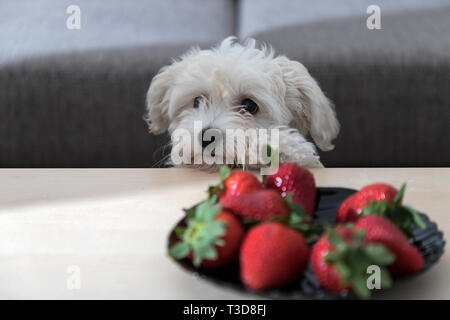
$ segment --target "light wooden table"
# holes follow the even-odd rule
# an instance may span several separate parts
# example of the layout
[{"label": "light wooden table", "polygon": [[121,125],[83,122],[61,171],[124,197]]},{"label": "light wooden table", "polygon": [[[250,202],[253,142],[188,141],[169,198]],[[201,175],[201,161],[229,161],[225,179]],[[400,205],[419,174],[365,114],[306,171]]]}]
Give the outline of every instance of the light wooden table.
[{"label": "light wooden table", "polygon": [[[181,208],[196,203],[204,197],[207,186],[218,181],[217,175],[188,169],[53,169],[45,170],[23,169],[1,169],[0,174],[0,298],[57,299],[123,298],[128,299],[226,299],[254,298],[235,293],[195,279],[178,268],[166,255],[166,237],[173,224],[182,216]],[[439,225],[447,237],[450,233],[450,168],[420,169],[375,169],[319,169],[313,170],[318,186],[338,186],[358,188],[373,182],[388,182],[398,187],[403,181],[408,183],[405,201],[430,215]],[[399,298],[450,299],[450,257],[445,253],[440,262],[426,273],[386,293],[382,296],[389,299]]]}]

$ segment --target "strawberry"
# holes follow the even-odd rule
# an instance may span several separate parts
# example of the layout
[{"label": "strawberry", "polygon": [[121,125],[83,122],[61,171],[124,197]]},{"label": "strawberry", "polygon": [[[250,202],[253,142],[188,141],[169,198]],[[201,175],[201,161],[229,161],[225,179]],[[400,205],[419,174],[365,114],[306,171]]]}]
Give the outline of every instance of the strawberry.
[{"label": "strawberry", "polygon": [[251,173],[247,171],[234,171],[223,181],[224,187],[224,195],[235,195],[246,194],[251,193],[257,190],[261,190],[263,187],[261,182]]},{"label": "strawberry", "polygon": [[[319,239],[313,247],[310,259],[313,271],[322,288],[330,292],[340,294],[348,291],[351,289],[358,295],[363,298],[370,298],[370,292],[367,286],[367,268],[371,265],[385,266],[393,262],[394,256],[388,249],[381,245],[364,243],[364,231],[356,231],[348,226],[338,226],[333,230],[329,228],[326,231]],[[383,288],[391,287],[392,282],[388,271],[383,266],[380,273],[381,277],[381,284]]]},{"label": "strawberry", "polygon": [[307,214],[312,217],[314,212],[317,191],[314,178],[311,172],[295,163],[289,162],[281,165],[276,173],[267,176],[265,180],[265,184],[267,188],[271,188],[279,191],[284,198],[288,194],[292,194],[293,198],[292,197],[293,202],[302,206]]},{"label": "strawberry", "polygon": [[308,256],[308,247],[302,234],[288,227],[277,222],[264,222],[250,229],[247,234],[243,242],[240,252],[240,274],[241,280],[247,288],[257,291],[282,287],[301,277],[306,267]]},{"label": "strawberry", "polygon": [[262,183],[250,172],[241,170],[231,172],[230,168],[226,166],[221,166],[219,169],[220,182],[216,185],[210,186],[207,191],[210,199],[221,197],[227,195],[236,195],[252,193],[254,191],[262,189],[263,187]]},{"label": "strawberry", "polygon": [[404,193],[406,186],[403,184],[399,191],[388,184],[377,183],[366,186],[356,193],[349,197],[341,204],[336,217],[336,223],[356,222],[362,216],[372,214],[376,214],[381,216],[385,216],[391,220],[406,233],[408,233],[412,224],[416,225],[424,229],[425,225],[417,211],[409,206],[402,205]]},{"label": "strawberry", "polygon": [[[348,283],[344,283],[341,279],[338,268],[334,265],[326,261],[326,256],[330,253],[336,252],[338,250],[332,244],[327,235],[322,235],[313,247],[311,255],[311,264],[316,277],[321,286],[328,291],[336,293],[341,293],[349,290],[352,286]],[[334,231],[343,238],[346,244],[350,244],[352,233],[351,228],[339,227]]]},{"label": "strawberry", "polygon": [[336,217],[336,223],[355,222],[361,214],[363,210],[370,202],[375,201],[385,201],[388,203],[392,203],[397,193],[397,189],[387,184],[380,183],[377,183],[366,186],[348,198],[341,205],[338,211],[338,215]]},{"label": "strawberry", "polygon": [[178,242],[169,249],[169,255],[175,259],[182,259],[187,257],[191,259],[195,267],[215,268],[219,268],[227,265],[234,261],[238,256],[240,245],[244,236],[244,230],[239,220],[233,214],[226,210],[222,209],[220,205],[214,204],[214,201],[208,200],[201,203],[188,213],[186,220],[187,228],[180,227],[175,230],[180,241]]},{"label": "strawberry", "polygon": [[280,194],[274,190],[267,189],[263,189],[249,194],[231,195],[225,195],[220,197],[219,201],[222,206],[240,217],[255,220],[264,220],[270,218],[287,218],[289,214],[288,208]]},{"label": "strawberry", "polygon": [[365,230],[365,240],[371,243],[378,243],[382,244],[390,250],[395,256],[395,262],[388,267],[394,275],[404,275],[416,273],[422,269],[424,264],[424,258],[416,247],[412,245],[400,229],[389,220],[384,217],[376,215],[369,215],[360,218],[355,225],[355,230]]}]

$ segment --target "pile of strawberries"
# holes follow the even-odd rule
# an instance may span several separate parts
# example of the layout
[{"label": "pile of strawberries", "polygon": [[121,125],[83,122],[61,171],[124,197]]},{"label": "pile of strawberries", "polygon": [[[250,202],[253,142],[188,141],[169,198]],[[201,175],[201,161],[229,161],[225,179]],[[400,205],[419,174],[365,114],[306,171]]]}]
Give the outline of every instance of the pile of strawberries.
[{"label": "pile of strawberries", "polygon": [[420,215],[412,208],[402,204],[404,185],[399,191],[387,184],[373,184],[365,187],[345,200],[337,212],[335,226],[327,226],[323,233],[314,222],[314,212],[317,191],[314,178],[310,171],[294,163],[283,163],[275,174],[266,176],[263,184],[249,171],[231,171],[225,167],[220,169],[221,183],[208,189],[208,198],[190,210],[186,217],[186,226],[175,229],[178,240],[168,251],[174,259],[191,259],[194,266],[204,268],[222,268],[238,260],[241,281],[249,289],[259,291],[283,287],[301,278],[308,264],[312,266],[315,276],[323,289],[337,294],[352,290],[361,297],[366,298],[371,295],[367,285],[367,268],[373,264],[379,267],[382,288],[388,288],[392,282],[391,275],[398,276],[416,273],[423,268],[424,260],[418,249],[409,242],[407,236],[412,224],[425,227]]}]

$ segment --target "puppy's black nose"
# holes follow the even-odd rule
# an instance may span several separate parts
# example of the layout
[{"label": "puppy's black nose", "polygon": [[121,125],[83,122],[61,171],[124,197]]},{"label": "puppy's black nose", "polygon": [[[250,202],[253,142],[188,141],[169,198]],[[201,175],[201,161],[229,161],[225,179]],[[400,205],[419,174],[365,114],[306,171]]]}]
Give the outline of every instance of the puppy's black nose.
[{"label": "puppy's black nose", "polygon": [[211,136],[209,140],[206,140],[205,137],[205,132],[208,130],[210,130],[210,128],[207,128],[203,129],[200,136],[200,140],[202,144],[202,148],[206,148],[209,145],[215,141],[215,136]]}]

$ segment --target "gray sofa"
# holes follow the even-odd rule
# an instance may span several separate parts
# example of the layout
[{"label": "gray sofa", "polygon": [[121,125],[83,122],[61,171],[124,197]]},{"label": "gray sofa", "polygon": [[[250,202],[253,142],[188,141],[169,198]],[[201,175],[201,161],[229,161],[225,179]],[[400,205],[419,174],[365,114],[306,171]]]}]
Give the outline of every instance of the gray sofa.
[{"label": "gray sofa", "polygon": [[[241,38],[251,37],[270,43],[277,51],[305,64],[335,105],[342,128],[333,151],[320,154],[326,167],[415,166],[450,166],[450,0],[407,1],[329,0],[280,0],[192,0],[188,1],[164,0],[113,1],[85,0],[72,1],[52,0],[0,2],[0,143],[0,167],[152,167],[161,165],[161,158],[169,151],[161,147],[169,137],[150,135],[143,119],[145,95],[151,79],[161,67],[193,45],[208,47],[233,34]],[[370,30],[366,28],[367,6],[377,3],[381,9],[382,30]],[[66,29],[66,8],[75,2],[81,9],[81,30]]]}]

